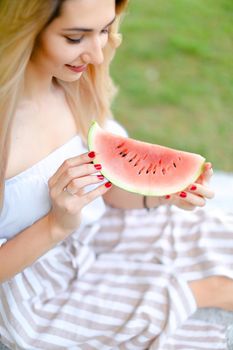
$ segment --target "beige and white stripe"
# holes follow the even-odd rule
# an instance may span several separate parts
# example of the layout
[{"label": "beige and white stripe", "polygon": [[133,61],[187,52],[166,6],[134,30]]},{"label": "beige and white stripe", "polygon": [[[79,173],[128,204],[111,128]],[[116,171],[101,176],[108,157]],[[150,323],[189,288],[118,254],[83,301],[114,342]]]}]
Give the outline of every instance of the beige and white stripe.
[{"label": "beige and white stripe", "polygon": [[[173,208],[162,207],[150,213],[143,210],[123,211],[109,208],[99,224],[94,228],[87,227],[79,234],[74,234],[17,276],[0,286],[0,332],[3,342],[12,349],[49,350],[97,350],[121,349],[146,350],[195,350],[226,349],[225,328],[220,325],[213,325],[191,318],[196,309],[194,299],[186,281],[214,274],[222,274],[233,278],[233,218],[220,215],[208,216],[202,209],[191,213]],[[88,239],[89,235],[93,236],[93,230],[97,231],[93,239]]]}]

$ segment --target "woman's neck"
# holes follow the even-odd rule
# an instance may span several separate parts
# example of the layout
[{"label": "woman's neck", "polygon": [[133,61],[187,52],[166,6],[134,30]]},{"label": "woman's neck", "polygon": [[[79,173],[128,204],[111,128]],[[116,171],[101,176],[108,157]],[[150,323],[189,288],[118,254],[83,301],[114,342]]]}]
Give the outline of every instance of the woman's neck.
[{"label": "woman's neck", "polygon": [[56,90],[56,84],[52,76],[49,75],[42,70],[41,71],[34,67],[33,62],[29,61],[29,62],[26,69],[25,76],[24,84],[24,88],[22,92],[22,99],[25,100],[41,101],[42,98],[42,100],[49,95],[53,95]]}]

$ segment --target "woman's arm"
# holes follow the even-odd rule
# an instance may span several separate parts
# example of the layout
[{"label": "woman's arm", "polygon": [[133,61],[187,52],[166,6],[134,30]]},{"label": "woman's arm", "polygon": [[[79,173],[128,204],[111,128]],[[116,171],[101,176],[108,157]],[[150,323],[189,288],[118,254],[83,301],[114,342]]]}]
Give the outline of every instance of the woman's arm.
[{"label": "woman's arm", "polygon": [[[109,205],[116,208],[127,209],[139,209],[144,208],[144,204],[143,199],[144,196],[126,191],[119,188],[115,186],[111,186],[113,187],[103,196],[105,202]],[[161,203],[161,197],[147,197],[146,200],[147,207],[150,208],[156,207],[163,203]]]},{"label": "woman's arm", "polygon": [[9,240],[4,244],[0,248],[0,283],[1,283],[11,278],[18,273],[38,259],[41,256],[53,247],[58,243],[55,239],[56,235],[51,226],[49,220],[49,215],[47,215],[39,220],[34,224],[17,235],[13,238]]},{"label": "woman's arm", "polygon": [[[75,231],[80,225],[81,209],[99,197],[103,196],[109,189],[102,183],[102,179],[95,175],[97,169],[92,163],[92,159],[90,155],[86,153],[66,160],[49,180],[48,184],[51,202],[52,203],[50,212],[44,217],[40,219],[31,226],[22,231],[16,236],[5,243],[0,249],[0,283],[12,277],[21,271],[27,266],[31,264],[58,243],[63,240]],[[97,188],[85,193],[85,187],[92,184],[97,184]]]}]

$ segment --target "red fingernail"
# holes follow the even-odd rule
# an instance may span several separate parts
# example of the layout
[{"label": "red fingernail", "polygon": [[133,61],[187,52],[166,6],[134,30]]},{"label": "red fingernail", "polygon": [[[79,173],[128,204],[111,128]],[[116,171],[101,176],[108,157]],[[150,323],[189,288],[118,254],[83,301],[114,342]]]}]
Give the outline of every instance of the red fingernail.
[{"label": "red fingernail", "polygon": [[95,153],[96,152],[92,151],[88,153],[88,155],[90,158],[94,158],[95,157]]},{"label": "red fingernail", "polygon": [[170,195],[166,195],[165,198],[165,199],[169,199],[170,197]]},{"label": "red fingernail", "polygon": [[197,186],[193,185],[192,185],[190,189],[190,190],[195,191],[197,188]]},{"label": "red fingernail", "polygon": [[93,166],[97,169],[95,170],[101,170],[102,168],[101,164],[96,164]]},{"label": "red fingernail", "polygon": [[98,179],[100,180],[104,180],[104,176],[102,175],[97,175]]},{"label": "red fingernail", "polygon": [[187,193],[185,192],[181,192],[179,196],[182,198],[186,198],[187,197]]},{"label": "red fingernail", "polygon": [[105,182],[105,187],[108,188],[109,188],[113,185],[112,184],[111,182],[107,182],[106,184]]}]

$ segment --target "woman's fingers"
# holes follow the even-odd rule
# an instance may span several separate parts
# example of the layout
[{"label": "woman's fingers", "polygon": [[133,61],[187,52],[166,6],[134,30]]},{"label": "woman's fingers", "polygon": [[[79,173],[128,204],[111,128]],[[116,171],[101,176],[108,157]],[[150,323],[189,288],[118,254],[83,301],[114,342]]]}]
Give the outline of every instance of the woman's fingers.
[{"label": "woman's fingers", "polygon": [[184,202],[182,203],[190,204],[191,206],[198,207],[196,206],[201,207],[205,206],[206,202],[205,198],[204,198],[201,196],[195,195],[189,192],[185,191],[180,193],[174,194],[175,199],[181,203]]},{"label": "woman's fingers", "polygon": [[[74,190],[77,185],[78,184],[76,180],[80,180],[80,182],[83,177],[86,177],[97,172],[99,170],[100,170],[101,166],[96,165],[89,163],[91,164],[83,164],[79,166],[72,167],[65,170],[57,180],[57,182],[55,186],[58,193],[63,191],[63,189],[69,186],[69,188]],[[90,181],[90,176],[89,179]]]},{"label": "woman's fingers", "polygon": [[103,175],[88,175],[90,176],[85,176],[73,179],[72,179],[66,187],[64,187],[67,192],[74,195],[75,194],[83,195],[83,188],[86,186],[99,183],[105,179]]},{"label": "woman's fingers", "polygon": [[75,157],[70,158],[64,161],[60,167],[58,169],[54,175],[50,178],[49,183],[52,186],[56,183],[61,176],[70,169],[74,167],[77,167],[83,164],[91,164],[91,163],[93,159],[94,158],[89,156],[91,152],[87,153],[85,153]]},{"label": "woman's fingers", "polygon": [[78,197],[75,193],[71,193],[69,189],[68,191],[64,191],[64,195],[65,197],[61,200],[63,201],[67,211],[71,214],[75,214],[77,212],[83,207],[95,200],[97,198],[104,195],[112,186],[113,185],[109,182],[106,183],[101,185],[96,188],[95,189],[88,192],[85,192],[81,190],[83,192],[78,195]]},{"label": "woman's fingers", "polygon": [[213,174],[212,163],[205,163],[203,172],[200,176],[197,181],[189,186],[183,191],[174,194],[170,196],[165,196],[166,202],[175,205],[180,208],[187,210],[192,210],[196,207],[203,207],[206,203],[206,199],[212,199],[214,196],[214,191],[207,186],[209,181]]},{"label": "woman's fingers", "polygon": [[82,199],[84,203],[84,205],[86,205],[90,203],[96,199],[97,198],[104,195],[112,186],[113,185],[109,182],[106,183],[102,185],[97,187],[97,188],[86,193],[82,196]]},{"label": "woman's fingers", "polygon": [[[100,183],[105,179],[102,175],[95,174],[102,168],[91,163],[94,157],[94,152],[90,152],[93,154],[88,153],[66,160],[49,180],[49,187],[52,204],[50,215],[51,221],[56,228],[58,235],[56,232],[56,239],[61,240],[76,229],[80,224],[81,216],[80,218],[81,211],[83,207],[104,194],[111,188],[111,183],[108,182],[104,184]],[[99,182],[100,185],[94,189],[89,191],[85,191],[85,186],[97,183]]]},{"label": "woman's fingers", "polygon": [[191,210],[195,209],[196,206],[191,203],[190,203],[183,198],[180,197],[178,193],[177,194],[169,195],[166,196],[162,198],[162,203],[165,204],[174,205],[181,209],[187,210]]},{"label": "woman's fingers", "polygon": [[202,184],[204,185],[208,185],[208,182],[209,184],[211,178],[213,175],[213,169],[211,168],[212,169],[208,169],[204,174]]},{"label": "woman's fingers", "polygon": [[196,207],[201,207],[205,206],[206,202],[206,199],[212,199],[214,196],[214,192],[209,188],[200,184],[196,183],[191,185],[184,191],[180,192],[173,195],[173,200],[174,204],[176,204],[180,207],[191,210],[195,208]]},{"label": "woman's fingers", "polygon": [[195,195],[205,197],[203,198],[212,199],[214,196],[214,191],[212,190],[208,187],[198,183],[193,183],[195,184],[191,184],[186,190],[188,192]]},{"label": "woman's fingers", "polygon": [[201,184],[206,185],[208,184],[213,174],[212,164],[210,162],[206,162],[208,163],[205,163],[204,167],[204,171],[203,172],[200,176],[196,182]]},{"label": "woman's fingers", "polygon": [[188,210],[190,211],[195,209],[197,207],[192,204],[191,203],[180,200],[178,200],[177,204],[175,205],[181,209]]},{"label": "woman's fingers", "polygon": [[[60,167],[55,174],[50,180],[49,187],[50,185],[50,194],[53,199],[60,197],[61,200],[64,200],[71,210],[72,211],[74,207],[82,207],[99,196],[103,195],[111,187],[111,183],[108,182],[102,185],[101,186],[101,181],[105,180],[104,176],[96,173],[101,170],[101,164],[93,164],[92,161],[94,157],[94,152],[88,152],[90,153],[83,154],[77,157],[71,158],[65,161]],[[84,191],[86,186],[100,183],[100,186],[88,192]]]}]

